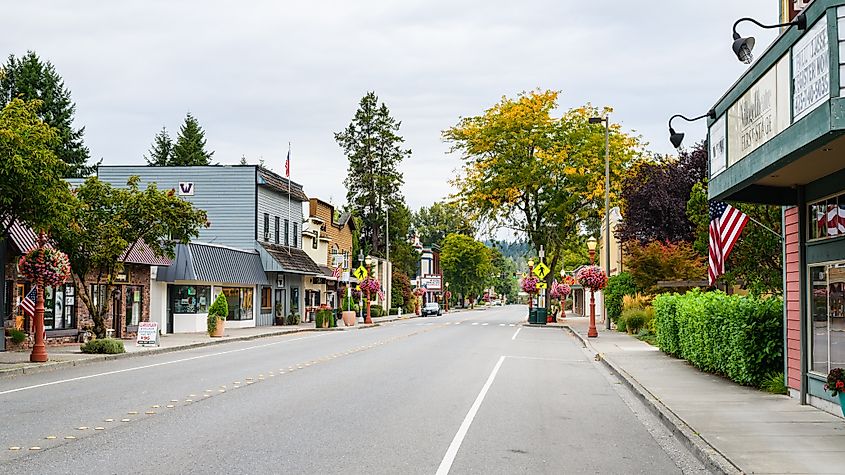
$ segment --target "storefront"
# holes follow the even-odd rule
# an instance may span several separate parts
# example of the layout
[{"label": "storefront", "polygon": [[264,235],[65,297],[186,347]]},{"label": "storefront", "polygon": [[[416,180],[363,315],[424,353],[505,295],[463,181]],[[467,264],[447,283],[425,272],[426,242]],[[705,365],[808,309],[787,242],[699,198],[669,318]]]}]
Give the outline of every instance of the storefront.
[{"label": "storefront", "polygon": [[276,315],[297,316],[300,322],[306,321],[311,304],[324,298],[324,286],[316,287],[313,283],[314,278],[322,275],[321,269],[303,250],[298,248],[265,243],[256,243],[256,249],[259,254],[262,266],[270,279],[273,296],[272,306]]},{"label": "storefront", "polygon": [[845,60],[845,0],[814,0],[805,10],[808,28],[802,31],[794,27],[787,28],[719,101],[714,108],[717,118],[709,120],[710,199],[783,205],[785,361],[784,368],[791,396],[841,415],[823,386],[828,369],[845,366],[845,316],[843,310],[845,283],[845,103],[845,75],[841,74]]}]

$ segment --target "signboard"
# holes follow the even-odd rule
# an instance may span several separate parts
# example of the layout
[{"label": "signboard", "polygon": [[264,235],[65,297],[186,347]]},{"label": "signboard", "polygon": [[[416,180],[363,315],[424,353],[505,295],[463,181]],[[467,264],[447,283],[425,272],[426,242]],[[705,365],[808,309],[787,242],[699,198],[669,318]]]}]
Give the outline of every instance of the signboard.
[{"label": "signboard", "polygon": [[276,285],[277,287],[282,288],[286,287],[285,276],[285,274],[281,273],[277,273],[276,278]]},{"label": "signboard", "polygon": [[550,270],[549,267],[542,262],[540,262],[533,270],[534,275],[539,279],[544,279],[548,274]]},{"label": "signboard", "polygon": [[136,346],[159,346],[159,338],[158,323],[154,322],[139,322],[136,341]]},{"label": "signboard", "polygon": [[808,30],[792,49],[793,110],[794,117],[793,122],[798,120],[826,101],[830,96],[830,65],[827,23],[825,16]]},{"label": "signboard", "polygon": [[360,281],[366,279],[369,274],[366,268],[362,265],[361,264],[353,273],[353,275]]},{"label": "signboard", "polygon": [[790,111],[791,106],[790,95],[790,56],[788,52],[729,108],[727,124],[728,144],[727,166],[731,166],[787,128],[791,122]]},{"label": "signboard", "polygon": [[425,275],[421,280],[421,286],[428,290],[432,290],[436,291],[442,289],[442,275]]},{"label": "signboard", "polygon": [[536,288],[539,289],[546,289],[547,287],[547,283],[545,282],[539,282],[536,284]]},{"label": "signboard", "polygon": [[726,168],[727,162],[727,153],[726,116],[724,114],[709,128],[709,139],[708,143],[710,162],[710,176],[712,177],[718,174]]},{"label": "signboard", "polygon": [[780,0],[781,19],[781,23],[786,23],[791,21],[808,6],[813,0]]},{"label": "signboard", "polygon": [[178,182],[177,194],[180,196],[193,196],[195,188],[193,182]]}]

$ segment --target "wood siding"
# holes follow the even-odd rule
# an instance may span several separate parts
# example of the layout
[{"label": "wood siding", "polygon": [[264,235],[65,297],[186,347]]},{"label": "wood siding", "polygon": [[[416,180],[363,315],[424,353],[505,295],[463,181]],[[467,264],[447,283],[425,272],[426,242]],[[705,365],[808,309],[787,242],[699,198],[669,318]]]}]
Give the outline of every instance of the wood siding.
[{"label": "wood siding", "polygon": [[800,390],[801,372],[801,354],[800,335],[801,331],[800,284],[800,255],[799,226],[799,215],[797,206],[785,209],[784,216],[785,258],[785,301],[787,316],[786,336],[787,340],[787,384],[791,389]]},{"label": "wood siding", "polygon": [[[289,221],[289,234],[291,241],[294,236],[292,227],[296,224],[298,234],[296,238],[296,247],[302,248],[301,237],[303,218],[303,203],[293,198],[289,205],[287,196],[267,187],[258,186],[258,210],[256,218],[257,228],[256,240],[275,244],[275,217],[280,217],[279,244],[285,246],[285,220]],[[264,241],[263,226],[265,213],[269,215],[269,241]]]}]

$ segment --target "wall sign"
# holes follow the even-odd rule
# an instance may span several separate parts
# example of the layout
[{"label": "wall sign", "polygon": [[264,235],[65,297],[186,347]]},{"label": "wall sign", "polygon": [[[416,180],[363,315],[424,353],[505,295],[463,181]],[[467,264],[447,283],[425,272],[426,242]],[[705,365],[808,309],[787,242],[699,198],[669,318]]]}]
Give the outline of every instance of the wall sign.
[{"label": "wall sign", "polygon": [[726,168],[727,162],[727,151],[726,116],[722,115],[709,129],[709,138],[708,142],[710,162],[710,176],[712,177],[718,174]]},{"label": "wall sign", "polygon": [[276,287],[282,288],[286,287],[285,276],[285,275],[281,273],[277,273],[276,280]]},{"label": "wall sign", "polygon": [[774,137],[790,125],[790,54],[786,53],[782,59],[764,75],[729,108],[727,121],[728,133],[727,165],[731,166]]},{"label": "wall sign", "polygon": [[194,196],[194,182],[178,182],[177,194],[181,196]]},{"label": "wall sign", "polygon": [[136,341],[136,346],[159,346],[159,341],[158,322],[139,322],[138,327]]},{"label": "wall sign", "polygon": [[442,276],[438,275],[425,275],[421,280],[421,286],[429,290],[441,290],[442,286]]},{"label": "wall sign", "polygon": [[806,115],[830,97],[830,77],[829,73],[830,65],[827,23],[826,16],[819,21],[807,31],[792,49],[793,111],[795,122]]}]

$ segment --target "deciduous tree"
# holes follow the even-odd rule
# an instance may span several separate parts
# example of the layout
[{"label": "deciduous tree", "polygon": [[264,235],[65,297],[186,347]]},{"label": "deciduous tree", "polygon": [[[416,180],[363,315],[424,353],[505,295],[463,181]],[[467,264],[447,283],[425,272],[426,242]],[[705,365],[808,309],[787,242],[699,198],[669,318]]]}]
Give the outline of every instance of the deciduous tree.
[{"label": "deciduous tree", "polygon": [[471,300],[480,295],[489,281],[493,268],[491,262],[489,249],[482,243],[469,236],[457,234],[451,234],[444,239],[440,256],[441,267],[445,280],[450,283],[449,290]]},{"label": "deciduous tree", "polygon": [[441,244],[443,239],[449,234],[455,233],[474,236],[478,230],[473,220],[467,211],[463,209],[458,202],[435,202],[429,207],[423,207],[413,215],[412,224],[414,231],[423,244]]}]

